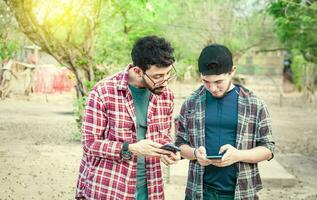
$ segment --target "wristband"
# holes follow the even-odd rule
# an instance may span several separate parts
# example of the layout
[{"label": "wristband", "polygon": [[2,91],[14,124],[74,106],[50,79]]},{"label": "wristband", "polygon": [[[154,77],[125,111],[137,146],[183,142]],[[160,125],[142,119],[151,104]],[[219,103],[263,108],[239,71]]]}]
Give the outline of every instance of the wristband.
[{"label": "wristband", "polygon": [[196,152],[198,148],[195,148],[194,152],[194,156],[196,159],[197,161],[197,157]]}]

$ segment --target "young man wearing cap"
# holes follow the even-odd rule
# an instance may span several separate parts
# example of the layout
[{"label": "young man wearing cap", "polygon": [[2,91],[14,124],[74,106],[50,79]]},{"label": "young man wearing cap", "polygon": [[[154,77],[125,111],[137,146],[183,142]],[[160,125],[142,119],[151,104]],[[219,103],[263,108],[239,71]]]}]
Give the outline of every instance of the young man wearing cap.
[{"label": "young man wearing cap", "polygon": [[[258,162],[273,159],[274,142],[272,136],[271,120],[266,105],[250,91],[243,87],[232,83],[232,78],[237,69],[233,64],[232,55],[228,48],[224,46],[215,44],[204,48],[200,55],[198,63],[201,78],[203,85],[192,94],[183,104],[176,124],[177,130],[176,144],[181,148],[181,155],[190,160],[188,178],[186,192],[186,199],[199,200],[220,200],[224,199],[229,200],[253,200],[258,199],[257,193],[262,187],[257,164]],[[207,156],[213,156],[221,158],[207,158]]]},{"label": "young man wearing cap", "polygon": [[81,161],[80,170],[76,193],[76,199],[121,200],[160,200],[164,199],[162,174],[160,160],[167,165],[175,163],[180,157],[179,153],[174,153],[161,149],[162,144],[171,143],[172,139],[170,132],[172,126],[173,100],[173,94],[167,87],[168,83],[175,75],[173,50],[169,42],[156,36],[147,36],[138,40],[133,47],[131,54],[133,64],[129,64],[126,69],[107,79],[101,80],[93,89],[88,96],[82,128],[83,157]]}]

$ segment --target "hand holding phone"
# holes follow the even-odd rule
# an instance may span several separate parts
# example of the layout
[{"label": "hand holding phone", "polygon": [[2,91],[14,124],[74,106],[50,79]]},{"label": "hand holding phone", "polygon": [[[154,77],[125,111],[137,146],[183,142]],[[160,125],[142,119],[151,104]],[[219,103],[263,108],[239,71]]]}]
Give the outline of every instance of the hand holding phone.
[{"label": "hand holding phone", "polygon": [[171,143],[169,143],[164,145],[160,148],[162,149],[173,152],[173,153],[177,153],[177,152],[181,151],[180,148],[175,145]]}]

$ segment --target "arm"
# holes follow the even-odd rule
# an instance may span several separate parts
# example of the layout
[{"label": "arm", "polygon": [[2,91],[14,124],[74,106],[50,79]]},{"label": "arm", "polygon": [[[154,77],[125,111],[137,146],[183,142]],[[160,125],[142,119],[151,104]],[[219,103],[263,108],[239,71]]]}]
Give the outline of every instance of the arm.
[{"label": "arm", "polygon": [[238,162],[253,163],[257,163],[262,161],[271,159],[272,155],[272,152],[268,149],[265,147],[260,146],[249,150],[240,150],[238,156]]},{"label": "arm", "polygon": [[239,150],[232,146],[228,144],[223,146],[222,146],[219,153],[225,153],[222,159],[216,160],[210,160],[210,164],[212,164],[219,167],[223,167],[231,165],[237,162],[253,163],[257,163],[265,160],[269,160],[272,156],[272,154],[270,150],[265,147],[260,146],[247,150]]},{"label": "arm", "polygon": [[274,156],[273,152],[274,154],[275,143],[272,134],[272,124],[270,115],[266,106],[263,101],[262,103],[261,101],[260,108],[260,109],[257,116],[256,131],[256,146],[259,147],[264,147],[270,151],[271,152],[271,156],[266,160],[268,160],[272,159]]},{"label": "arm", "polygon": [[176,139],[175,144],[180,147],[181,151],[181,156],[184,158],[191,160],[196,160],[196,157],[194,153],[195,149],[196,148],[191,147],[190,144],[188,136],[188,132],[187,121],[185,115],[187,108],[188,110],[187,101],[185,101],[182,106],[180,112],[175,121]]},{"label": "arm", "polygon": [[91,156],[100,157],[108,159],[116,160],[120,160],[121,158],[120,154],[122,146],[122,142],[111,141],[106,138],[107,133],[104,133],[108,122],[105,110],[105,106],[100,98],[98,93],[95,88],[89,95],[87,99],[85,111],[81,130],[82,134],[82,139],[83,149],[85,153]]},{"label": "arm", "polygon": [[246,150],[238,150],[230,145],[225,145],[220,148],[220,153],[225,153],[221,163],[217,163],[221,166],[227,166],[237,162],[253,163],[257,163],[265,160],[269,160],[273,158],[274,145],[274,141],[272,135],[271,119],[267,109],[264,103],[260,102],[258,106],[260,111],[257,113],[256,120],[257,118],[256,124],[255,137],[256,147]]},{"label": "arm", "polygon": [[182,157],[187,159],[190,160],[196,160],[196,157],[194,153],[195,152],[195,148],[191,147],[188,144],[184,144],[180,146],[181,151],[181,155]]},{"label": "arm", "polygon": [[[173,119],[174,101],[174,97],[172,93],[171,94],[171,102],[169,107],[167,124],[169,124],[168,127],[171,127],[166,134],[165,138],[164,139],[163,144],[170,143],[174,142],[174,135],[171,134],[172,129],[173,125]],[[180,152],[174,153],[170,152],[167,154],[161,154],[161,161],[166,165],[176,164],[178,160],[182,159],[181,158],[181,156]]]},{"label": "arm", "polygon": [[174,107],[173,101],[173,97],[172,95],[163,100],[161,100],[165,102],[159,103],[160,107],[158,108],[161,112],[158,113],[164,113],[161,118],[165,119],[163,123],[166,129],[162,130],[161,129],[160,137],[156,140],[155,136],[154,135],[153,141],[149,139],[140,140],[139,142],[135,143],[129,145],[129,151],[138,156],[148,156],[161,157],[162,159],[163,154],[172,156],[170,158],[174,158],[175,154],[173,154],[169,151],[168,151],[161,149],[162,144],[171,143],[172,141],[171,132],[173,107]]}]

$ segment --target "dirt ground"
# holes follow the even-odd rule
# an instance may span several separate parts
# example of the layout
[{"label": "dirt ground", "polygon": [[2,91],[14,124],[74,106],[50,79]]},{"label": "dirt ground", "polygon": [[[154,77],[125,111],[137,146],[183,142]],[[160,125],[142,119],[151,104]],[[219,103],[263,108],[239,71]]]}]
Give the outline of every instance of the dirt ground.
[{"label": "dirt ground", "polygon": [[[66,94],[44,95],[33,95],[28,98],[19,96],[15,96],[0,102],[0,200],[41,199],[73,199],[74,195],[79,164],[82,152],[80,143],[74,140],[74,135],[76,131],[76,126],[72,112],[74,96],[71,92]],[[288,171],[296,177],[297,182],[294,187],[281,188],[266,187],[259,193],[262,200],[317,200],[317,110],[316,106],[306,104],[298,93],[280,95],[272,81],[265,77],[249,77],[246,86],[254,90],[256,94],[264,99],[268,105],[273,121],[273,129],[277,147],[275,157]],[[179,84],[175,83],[171,85],[176,94],[175,109],[175,115],[179,109],[184,97],[196,88],[195,84]],[[176,185],[166,185],[166,199],[182,199],[184,193],[183,187]],[[280,81],[277,77],[276,81],[279,85]]]}]

